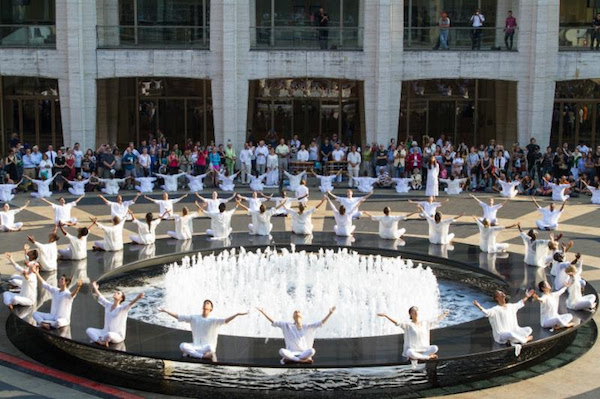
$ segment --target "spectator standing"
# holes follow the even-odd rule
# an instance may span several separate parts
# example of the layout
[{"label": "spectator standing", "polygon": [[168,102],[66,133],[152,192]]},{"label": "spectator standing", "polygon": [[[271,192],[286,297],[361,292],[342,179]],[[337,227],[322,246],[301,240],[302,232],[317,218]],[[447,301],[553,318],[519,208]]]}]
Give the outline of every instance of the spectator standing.
[{"label": "spectator standing", "polygon": [[472,16],[471,16],[470,20],[472,27],[471,35],[472,41],[472,50],[481,50],[481,44],[483,33],[483,25],[485,21],[485,17],[481,13],[478,8]]},{"label": "spectator standing", "polygon": [[151,174],[151,158],[148,152],[148,148],[147,147],[143,147],[140,155],[138,159],[138,162],[141,170],[142,176],[140,177],[149,177]]},{"label": "spectator standing", "polygon": [[442,50],[448,50],[449,48],[448,44],[449,36],[449,30],[451,23],[450,19],[448,16],[447,12],[443,11],[440,18],[438,22],[439,32],[439,40],[437,44],[434,48],[436,50],[440,48],[440,46]]},{"label": "spectator standing", "polygon": [[252,151],[250,150],[249,143],[244,143],[244,149],[240,153],[239,160],[240,158],[241,174],[241,184],[247,184],[251,182],[249,176],[252,175]]},{"label": "spectator standing", "polygon": [[320,48],[324,50],[328,49],[328,38],[329,34],[328,25],[330,19],[327,13],[325,13],[324,8],[321,7],[318,12],[316,16],[316,20],[318,27],[319,25],[318,34]]},{"label": "spectator standing", "polygon": [[256,161],[257,174],[260,175],[264,174],[266,171],[267,158],[269,154],[269,151],[265,144],[265,140],[261,140],[258,146],[255,151]]},{"label": "spectator standing", "polygon": [[348,171],[349,181],[348,183],[349,187],[352,187],[354,182],[352,178],[359,177],[361,161],[361,154],[357,152],[357,149],[355,145],[352,145],[351,150],[348,154],[347,157]]},{"label": "spectator standing", "polygon": [[516,19],[513,15],[512,11],[509,11],[507,17],[505,21],[505,26],[504,30],[505,34],[505,43],[507,50],[511,51],[513,48],[513,41],[515,32],[517,25]]},{"label": "spectator standing", "polygon": [[75,157],[75,165],[74,163],[75,169],[75,174],[77,175],[81,174],[82,163],[83,157],[83,152],[80,147],[80,143],[75,143],[73,147],[73,154]]},{"label": "spectator standing", "polygon": [[278,158],[278,165],[279,175],[280,179],[283,175],[283,172],[288,170],[289,159],[290,151],[289,147],[285,143],[285,139],[281,138],[280,142],[275,151]]},{"label": "spectator standing", "polygon": [[229,141],[227,144],[227,146],[224,151],[226,165],[228,176],[232,176],[234,173],[235,165],[237,158],[236,150],[233,147],[232,143]]}]

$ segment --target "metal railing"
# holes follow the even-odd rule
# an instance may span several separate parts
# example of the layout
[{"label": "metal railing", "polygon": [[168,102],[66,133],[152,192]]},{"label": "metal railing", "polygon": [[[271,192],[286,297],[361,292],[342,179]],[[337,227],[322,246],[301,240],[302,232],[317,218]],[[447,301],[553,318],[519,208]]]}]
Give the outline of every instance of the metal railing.
[{"label": "metal railing", "polygon": [[595,30],[589,25],[567,26],[561,26],[559,29],[559,49],[562,51],[569,51],[600,50],[600,31]]},{"label": "metal railing", "polygon": [[56,29],[55,25],[20,25],[12,24],[10,25],[0,25],[0,47],[31,47],[54,48],[56,47]]},{"label": "metal railing", "polygon": [[209,49],[210,44],[209,37],[209,26],[97,26],[97,30],[98,48],[180,48]]},{"label": "metal railing", "polygon": [[[507,50],[517,51],[518,47],[518,30],[515,30],[512,39],[512,49],[510,46],[511,42],[509,37],[507,37],[503,27],[497,28],[484,27],[476,29],[471,27],[450,27],[447,31],[447,43],[449,49],[455,51],[478,50],[494,51]],[[404,29],[404,48],[407,50],[428,50],[441,48],[439,41],[441,33],[443,33],[439,27],[415,27]],[[505,39],[509,40],[507,45]]]},{"label": "metal railing", "polygon": [[250,27],[250,45],[251,49],[296,50],[362,50],[363,46],[363,28],[353,27],[329,27],[305,26],[270,26],[266,27]]}]

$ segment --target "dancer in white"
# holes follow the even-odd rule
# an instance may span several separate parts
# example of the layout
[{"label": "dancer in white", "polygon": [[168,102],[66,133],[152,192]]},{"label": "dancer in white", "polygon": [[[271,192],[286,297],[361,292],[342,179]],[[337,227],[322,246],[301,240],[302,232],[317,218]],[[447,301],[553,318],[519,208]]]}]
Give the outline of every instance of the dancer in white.
[{"label": "dancer in white", "polygon": [[94,220],[91,225],[87,227],[77,228],[77,236],[73,236],[67,232],[62,224],[59,224],[60,230],[70,243],[65,249],[58,249],[58,255],[60,259],[71,260],[82,260],[87,258],[87,239],[89,234],[89,230],[97,223]]},{"label": "dancer in white", "polygon": [[499,204],[495,204],[494,198],[490,197],[489,200],[489,205],[484,202],[480,200],[474,195],[470,193],[470,196],[476,200],[483,210],[483,217],[479,220],[486,219],[492,224],[498,224],[497,214],[498,210],[502,208],[502,207],[506,205],[507,201],[503,203]]},{"label": "dancer in white", "polygon": [[564,328],[569,328],[575,325],[572,323],[573,315],[568,313],[562,315],[558,313],[559,304],[561,295],[566,291],[567,287],[564,287],[560,290],[553,292],[550,284],[545,281],[541,281],[538,286],[539,290],[543,293],[541,297],[534,293],[533,298],[539,302],[540,302],[540,325],[544,328],[549,328],[551,332]]},{"label": "dancer in white", "polygon": [[[327,193],[341,205],[343,205],[347,210],[352,209],[360,202],[364,202],[371,197],[372,193],[367,194],[366,196],[358,197],[354,197],[353,192],[350,188],[346,192],[346,198],[337,196],[330,192]],[[360,218],[361,212],[357,210],[356,212],[352,214],[352,218],[356,219]]]},{"label": "dancer in white", "polygon": [[531,229],[526,235],[522,230],[520,224],[518,224],[519,232],[525,246],[525,257],[524,262],[530,266],[541,267],[546,267],[546,260],[549,250],[548,245],[550,241],[538,239],[538,233]]},{"label": "dancer in white", "polygon": [[247,176],[250,182],[249,186],[251,190],[261,192],[263,191],[265,186],[264,182],[267,177],[266,173],[256,177],[248,173]]},{"label": "dancer in white", "polygon": [[111,214],[111,218],[118,217],[123,220],[123,219],[129,221],[133,219],[129,213],[130,206],[134,205],[139,197],[140,197],[141,193],[137,193],[133,199],[129,201],[123,201],[122,195],[117,195],[115,202],[110,201],[101,195],[97,196],[107,205],[110,206]]},{"label": "dancer in white", "polygon": [[[271,200],[275,202],[275,207],[278,209],[275,215],[281,215],[285,216],[288,215],[291,208],[293,202],[297,202],[297,198],[292,198],[287,196],[287,191],[283,190],[280,197],[272,197]],[[282,208],[278,206],[284,204]]]},{"label": "dancer in white", "polygon": [[239,174],[239,170],[238,172],[228,177],[225,173],[217,172],[219,181],[219,188],[223,191],[228,192],[232,192],[235,190],[235,186],[234,181]]},{"label": "dancer in white", "polygon": [[195,192],[193,193],[199,192],[204,190],[204,182],[203,184],[204,178],[210,173],[207,173],[195,176],[188,173],[186,175],[188,182],[188,187],[190,192]]},{"label": "dancer in white", "polygon": [[154,184],[157,179],[158,178],[152,177],[138,177],[134,180],[140,184],[136,185],[135,188],[138,192],[143,193],[151,193],[153,192]]},{"label": "dancer in white", "polygon": [[58,280],[58,286],[56,287],[49,284],[40,276],[39,271],[34,271],[39,282],[51,295],[51,311],[47,313],[37,311],[33,313],[33,318],[39,327],[49,330],[52,328],[58,329],[70,325],[71,313],[73,301],[76,296],[79,292],[83,284],[83,280],[78,279],[76,289],[72,292],[68,289],[72,279],[63,274]]},{"label": "dancer in white", "polygon": [[95,177],[98,182],[104,184],[104,186],[101,190],[102,193],[109,195],[117,195],[121,187],[120,185],[124,183],[130,179],[128,178],[120,178],[122,179],[113,178],[107,179]]},{"label": "dancer in white", "polygon": [[445,192],[449,195],[458,195],[463,192],[467,180],[466,178],[458,179],[453,175],[448,179],[439,179],[439,181],[447,185]]},{"label": "dancer in white", "polygon": [[176,319],[180,322],[189,323],[192,331],[192,343],[180,343],[179,349],[184,357],[188,356],[201,359],[211,359],[214,361],[217,350],[218,336],[218,329],[222,326],[229,323],[237,317],[247,315],[248,312],[235,314],[225,319],[220,319],[209,317],[213,309],[213,303],[209,300],[205,300],[203,304],[203,310],[201,315],[182,315],[160,308],[157,310],[167,314]]},{"label": "dancer in white", "polygon": [[188,193],[176,199],[169,199],[169,195],[167,192],[163,192],[161,200],[156,200],[144,195],[144,198],[158,205],[159,205],[159,215],[164,219],[169,219],[173,217],[174,213],[174,205],[184,199],[188,196]]},{"label": "dancer in white", "polygon": [[52,231],[48,237],[48,243],[43,244],[37,241],[34,236],[28,234],[27,238],[31,243],[35,245],[38,251],[38,256],[40,267],[42,271],[56,271],[58,266],[57,262],[58,254],[57,241],[59,240],[59,236],[56,234],[58,226],[55,225]]},{"label": "dancer in white", "polygon": [[364,176],[366,177],[357,177],[353,178],[355,185],[355,186],[358,190],[359,191],[363,193],[372,193],[375,184],[379,182],[379,178],[368,177]]},{"label": "dancer in white", "polygon": [[14,209],[10,209],[10,205],[6,202],[3,206],[2,211],[0,211],[0,231],[5,232],[15,232],[20,231],[23,226],[23,222],[15,222],[15,215],[20,212],[27,208],[29,201],[27,201],[23,207]]},{"label": "dancer in white", "polygon": [[238,206],[247,211],[252,218],[252,223],[248,224],[249,234],[252,235],[265,236],[269,236],[273,226],[271,222],[271,218],[277,210],[274,208],[267,210],[264,204],[261,204],[258,211],[254,211],[245,206],[238,201]]},{"label": "dancer in white", "polygon": [[320,183],[319,189],[322,193],[326,193],[334,189],[332,182],[344,171],[340,170],[337,173],[328,175],[328,176],[316,174],[313,169],[312,171],[311,169],[311,174],[312,174],[319,179]]},{"label": "dancer in white", "polygon": [[480,247],[481,251],[492,254],[494,253],[505,252],[510,245],[506,243],[497,243],[497,237],[500,232],[506,229],[509,229],[518,226],[518,224],[514,224],[506,227],[497,225],[496,223],[491,223],[488,219],[484,218],[481,221],[479,218],[473,217],[480,231]]},{"label": "dancer in white", "polygon": [[415,369],[419,360],[425,361],[430,360],[437,359],[438,346],[430,344],[430,330],[442,321],[449,313],[449,311],[445,311],[435,319],[422,321],[418,319],[418,309],[415,305],[408,310],[410,322],[398,322],[384,313],[378,313],[377,316],[386,318],[404,331],[404,336],[403,351],[402,355],[410,360],[413,368]]},{"label": "dancer in white", "polygon": [[239,195],[237,196],[240,200],[248,202],[248,209],[253,212],[255,211],[259,211],[260,207],[264,202],[269,201],[272,197],[272,195],[268,196],[266,196],[261,193],[260,194],[263,198],[259,198],[257,192],[253,192],[252,197],[246,197]]},{"label": "dancer in white", "polygon": [[461,214],[455,218],[449,218],[442,221],[442,215],[439,211],[435,213],[434,217],[429,216],[422,207],[418,206],[423,212],[429,226],[429,240],[431,244],[436,244],[447,245],[451,243],[455,236],[454,233],[449,233],[450,224],[454,222],[465,214]]},{"label": "dancer in white", "polygon": [[291,216],[291,229],[294,234],[303,235],[311,235],[313,231],[312,215],[317,209],[323,205],[327,198],[324,196],[321,202],[317,205],[307,210],[301,202],[298,206],[298,211],[291,208],[288,209],[288,211]]},{"label": "dancer in white", "polygon": [[368,211],[363,211],[364,214],[370,217],[373,221],[377,221],[379,224],[379,234],[380,238],[390,240],[396,240],[400,238],[405,234],[406,230],[405,228],[398,229],[398,224],[400,221],[404,221],[414,214],[414,213],[409,214],[405,216],[390,216],[390,208],[386,206],[383,210],[384,215],[378,216],[374,216],[367,212]]},{"label": "dancer in white", "polygon": [[59,174],[57,173],[47,180],[44,175],[41,176],[41,180],[33,179],[27,176],[23,177],[29,180],[37,186],[37,192],[31,192],[31,196],[35,198],[44,198],[51,197],[52,193],[50,190],[50,186]]},{"label": "dancer in white", "polygon": [[429,196],[427,201],[416,201],[409,200],[408,202],[412,204],[416,204],[418,208],[422,210],[422,213],[420,213],[420,217],[424,218],[426,214],[430,216],[430,217],[434,217],[436,213],[438,208],[444,203],[449,201],[449,199],[446,199],[442,202],[436,202],[434,197]]},{"label": "dancer in white", "polygon": [[155,220],[151,212],[146,213],[144,222],[137,219],[131,209],[129,212],[133,222],[137,226],[138,230],[138,235],[130,235],[129,237],[131,241],[139,245],[150,245],[155,243],[156,239],[156,229],[157,227],[163,219],[164,214]]},{"label": "dancer in white", "polygon": [[501,187],[502,188],[500,192],[501,196],[508,198],[514,198],[517,196],[518,192],[517,188],[521,181],[519,180],[512,181],[510,182],[499,179],[497,181],[498,183]]},{"label": "dancer in white", "polygon": [[113,295],[113,302],[108,301],[99,291],[98,283],[94,281],[92,284],[92,288],[97,298],[99,304],[105,308],[104,325],[103,329],[89,328],[85,331],[92,343],[96,343],[100,345],[108,347],[110,343],[117,344],[123,342],[126,337],[126,325],[129,310],[135,305],[137,301],[145,297],[145,293],[140,293],[130,303],[125,303],[125,294],[120,291],[116,291]]},{"label": "dancer in white", "polygon": [[[555,253],[554,258],[557,263],[557,274],[554,280],[554,290],[557,291],[567,286],[571,278],[567,273],[567,269],[572,265],[575,269],[575,274],[579,277],[581,277],[583,266],[583,262],[581,258],[581,254],[579,253],[576,254],[574,259],[570,262],[566,261],[566,255],[562,253]],[[581,284],[584,285],[586,284],[584,280],[580,279]]]},{"label": "dancer in white", "polygon": [[564,202],[568,200],[570,196],[565,194],[566,190],[571,188],[571,185],[564,179],[560,184],[556,184],[548,180],[544,177],[542,177],[544,181],[548,184],[552,191],[552,200],[558,202]]},{"label": "dancer in white", "polygon": [[213,191],[211,199],[207,199],[203,197],[196,193],[196,195],[202,202],[206,204],[206,213],[215,213],[219,212],[220,204],[226,204],[230,201],[236,198],[238,195],[237,193],[233,193],[233,195],[226,199],[219,199],[217,191]]},{"label": "dancer in white", "polygon": [[84,198],[85,194],[75,200],[67,204],[63,197],[59,197],[59,204],[55,204],[49,201],[44,198],[39,199],[44,202],[53,208],[54,214],[54,223],[57,225],[61,223],[68,226],[72,226],[77,224],[77,219],[72,217],[71,216],[71,210]]},{"label": "dancer in white", "polygon": [[308,203],[309,194],[309,190],[307,186],[306,185],[306,180],[302,179],[304,180],[301,180],[300,185],[296,188],[295,193],[295,198],[296,196],[298,202],[301,203],[306,206]]},{"label": "dancer in white", "polygon": [[286,171],[283,171],[284,175],[288,178],[289,182],[289,186],[286,188],[291,191],[296,191],[301,184],[302,181],[305,180],[307,173],[306,171],[302,171],[301,173],[294,175],[291,174]]},{"label": "dancer in white", "polygon": [[555,208],[555,204],[552,202],[548,208],[542,208],[532,196],[532,199],[542,216],[542,220],[536,220],[536,224],[540,230],[553,230],[558,229],[558,223],[563,211],[566,204],[566,201],[562,203],[561,209],[557,210]]},{"label": "dancer in white", "polygon": [[267,181],[266,185],[270,187],[277,187],[279,184],[278,156],[275,153],[274,149],[272,147],[266,159],[267,177]]},{"label": "dancer in white", "polygon": [[233,215],[240,205],[240,201],[236,201],[236,206],[232,209],[228,211],[225,204],[222,202],[219,206],[218,212],[214,213],[209,212],[205,211],[200,207],[200,211],[206,214],[211,220],[211,228],[206,230],[207,235],[211,236],[211,240],[220,240],[228,238],[232,231],[231,224],[231,219]]},{"label": "dancer in white", "polygon": [[22,277],[21,289],[19,293],[15,293],[8,291],[3,292],[3,303],[12,310],[14,306],[31,306],[35,304],[37,300],[37,279],[34,274],[39,265],[36,261],[37,257],[37,250],[30,251],[27,245],[24,247],[29,259],[24,268],[20,266],[15,262],[10,253],[5,253],[6,257],[16,270]]},{"label": "dancer in white", "polygon": [[532,340],[532,328],[528,327],[520,327],[518,323],[517,316],[518,310],[524,307],[526,302],[533,294],[533,290],[527,291],[523,299],[516,303],[507,303],[505,293],[498,290],[494,294],[494,299],[498,305],[488,309],[483,308],[477,301],[472,302],[489,320],[491,326],[494,339],[497,343],[511,345],[515,347],[515,355],[519,356],[522,345]]},{"label": "dancer in white", "polygon": [[352,220],[352,216],[358,209],[364,200],[358,202],[354,207],[350,209],[346,209],[344,205],[340,205],[339,211],[335,206],[329,197],[326,198],[333,212],[336,223],[334,227],[334,231],[337,236],[348,237],[352,236],[356,226],[354,226]]},{"label": "dancer in white", "polygon": [[[177,240],[190,240],[193,236],[193,219],[199,217],[199,212],[190,212],[188,208],[184,207],[181,215],[173,215],[175,222],[175,230],[173,231],[169,230],[167,233],[168,236]],[[195,204],[199,211],[201,210],[201,206],[196,202]]]},{"label": "dancer in white", "polygon": [[313,347],[316,329],[322,327],[328,320],[336,309],[335,306],[330,309],[328,314],[322,321],[306,325],[303,324],[303,317],[299,310],[294,311],[293,316],[293,322],[276,321],[265,313],[264,309],[256,308],[260,313],[264,315],[273,326],[281,329],[283,333],[286,347],[279,350],[279,355],[282,357],[281,364],[299,363],[308,364],[313,364],[313,358],[316,352]]},{"label": "dancer in white", "polygon": [[166,192],[173,192],[178,190],[178,180],[187,174],[184,172],[179,172],[181,173],[170,175],[154,173],[155,176],[164,180],[164,184],[159,187]]},{"label": "dancer in white", "polygon": [[76,180],[71,181],[71,180],[66,179],[66,182],[71,186],[67,189],[72,195],[81,196],[85,195],[85,187],[89,182],[90,184],[90,178],[83,180],[82,176],[80,175],[79,175]]},{"label": "dancer in white", "polygon": [[427,168],[428,174],[427,172],[426,192],[426,196],[430,196],[437,197],[439,194],[439,186],[438,177],[440,172],[440,168],[435,157],[431,156],[427,164]]},{"label": "dancer in white", "polygon": [[15,191],[22,182],[22,180],[15,184],[6,183],[4,184],[0,184],[0,202],[4,202],[6,203],[12,201],[16,195],[12,194],[14,189]]},{"label": "dancer in white", "polygon": [[104,231],[105,235],[103,241],[94,241],[93,250],[98,251],[102,251],[113,252],[123,250],[123,229],[125,220],[115,216],[112,219],[112,225],[110,226],[97,223],[97,217],[90,220],[96,223],[97,227]]},{"label": "dancer in white", "polygon": [[570,285],[568,285],[568,297],[566,303],[568,309],[575,310],[582,310],[593,311],[596,307],[597,303],[597,299],[594,294],[582,295],[582,291],[585,284],[581,277],[581,274],[577,267],[571,265],[564,270],[570,278]]},{"label": "dancer in white", "polygon": [[583,182],[591,194],[591,203],[594,204],[600,204],[600,187],[594,187],[584,182]]},{"label": "dancer in white", "polygon": [[557,253],[566,254],[572,247],[574,243],[572,240],[566,245],[559,242],[562,237],[562,234],[560,234],[555,237],[553,233],[550,233],[550,237],[548,246],[550,254],[546,259],[546,265],[551,267],[550,273],[552,276],[556,276],[558,272],[558,262],[554,258]]},{"label": "dancer in white", "polygon": [[392,178],[392,180],[395,184],[396,193],[405,194],[409,192],[411,188],[409,184],[412,180],[412,178]]}]

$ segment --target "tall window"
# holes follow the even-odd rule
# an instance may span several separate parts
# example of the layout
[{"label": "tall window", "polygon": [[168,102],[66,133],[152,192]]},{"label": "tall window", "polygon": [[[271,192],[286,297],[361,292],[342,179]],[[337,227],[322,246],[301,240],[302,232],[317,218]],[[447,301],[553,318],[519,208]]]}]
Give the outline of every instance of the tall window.
[{"label": "tall window", "polygon": [[600,50],[600,18],[597,17],[600,12],[600,0],[561,0],[560,9],[560,20],[559,45],[561,50],[592,50],[596,51]]},{"label": "tall window", "polygon": [[119,0],[118,17],[110,15],[103,15],[102,25],[99,22],[98,31],[99,47],[103,48],[118,47],[141,47],[156,48],[171,47],[209,49],[210,0]]},{"label": "tall window", "polygon": [[0,0],[0,47],[55,47],[56,43],[55,16],[55,0]]},{"label": "tall window", "polygon": [[361,16],[362,0],[253,0],[255,8],[255,22],[251,29],[251,47],[262,49],[272,48],[277,49],[312,49],[335,50],[356,50],[362,48],[362,23]]}]

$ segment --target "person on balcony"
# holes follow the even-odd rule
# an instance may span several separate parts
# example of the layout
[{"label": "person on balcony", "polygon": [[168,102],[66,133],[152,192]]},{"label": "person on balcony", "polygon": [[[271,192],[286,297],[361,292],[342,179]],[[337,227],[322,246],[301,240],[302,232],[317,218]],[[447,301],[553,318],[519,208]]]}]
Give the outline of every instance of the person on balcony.
[{"label": "person on balcony", "polygon": [[594,50],[594,41],[596,44],[595,50],[600,50],[600,13],[598,13],[592,23],[591,39],[590,43],[591,45],[591,50]]},{"label": "person on balcony", "polygon": [[485,21],[485,17],[481,13],[478,8],[472,16],[471,15],[470,21],[472,25],[471,37],[472,41],[472,50],[481,50],[481,44],[483,33],[483,25]]},{"label": "person on balcony", "polygon": [[327,13],[325,13],[324,8],[321,7],[318,12],[316,16],[316,20],[319,27],[318,32],[319,43],[321,49],[326,50],[328,49],[328,37],[329,33],[328,28],[328,24],[330,19]]},{"label": "person on balcony", "polygon": [[449,34],[449,30],[451,22],[448,16],[447,12],[443,11],[440,18],[438,22],[439,32],[439,38],[438,42],[434,48],[434,50],[438,50],[441,47],[442,50],[448,50],[449,48],[448,44]]},{"label": "person on balcony", "polygon": [[513,48],[513,41],[515,32],[517,25],[516,19],[513,15],[512,11],[509,11],[507,17],[505,21],[505,30],[504,28],[505,36],[505,42],[507,50],[511,51]]}]

